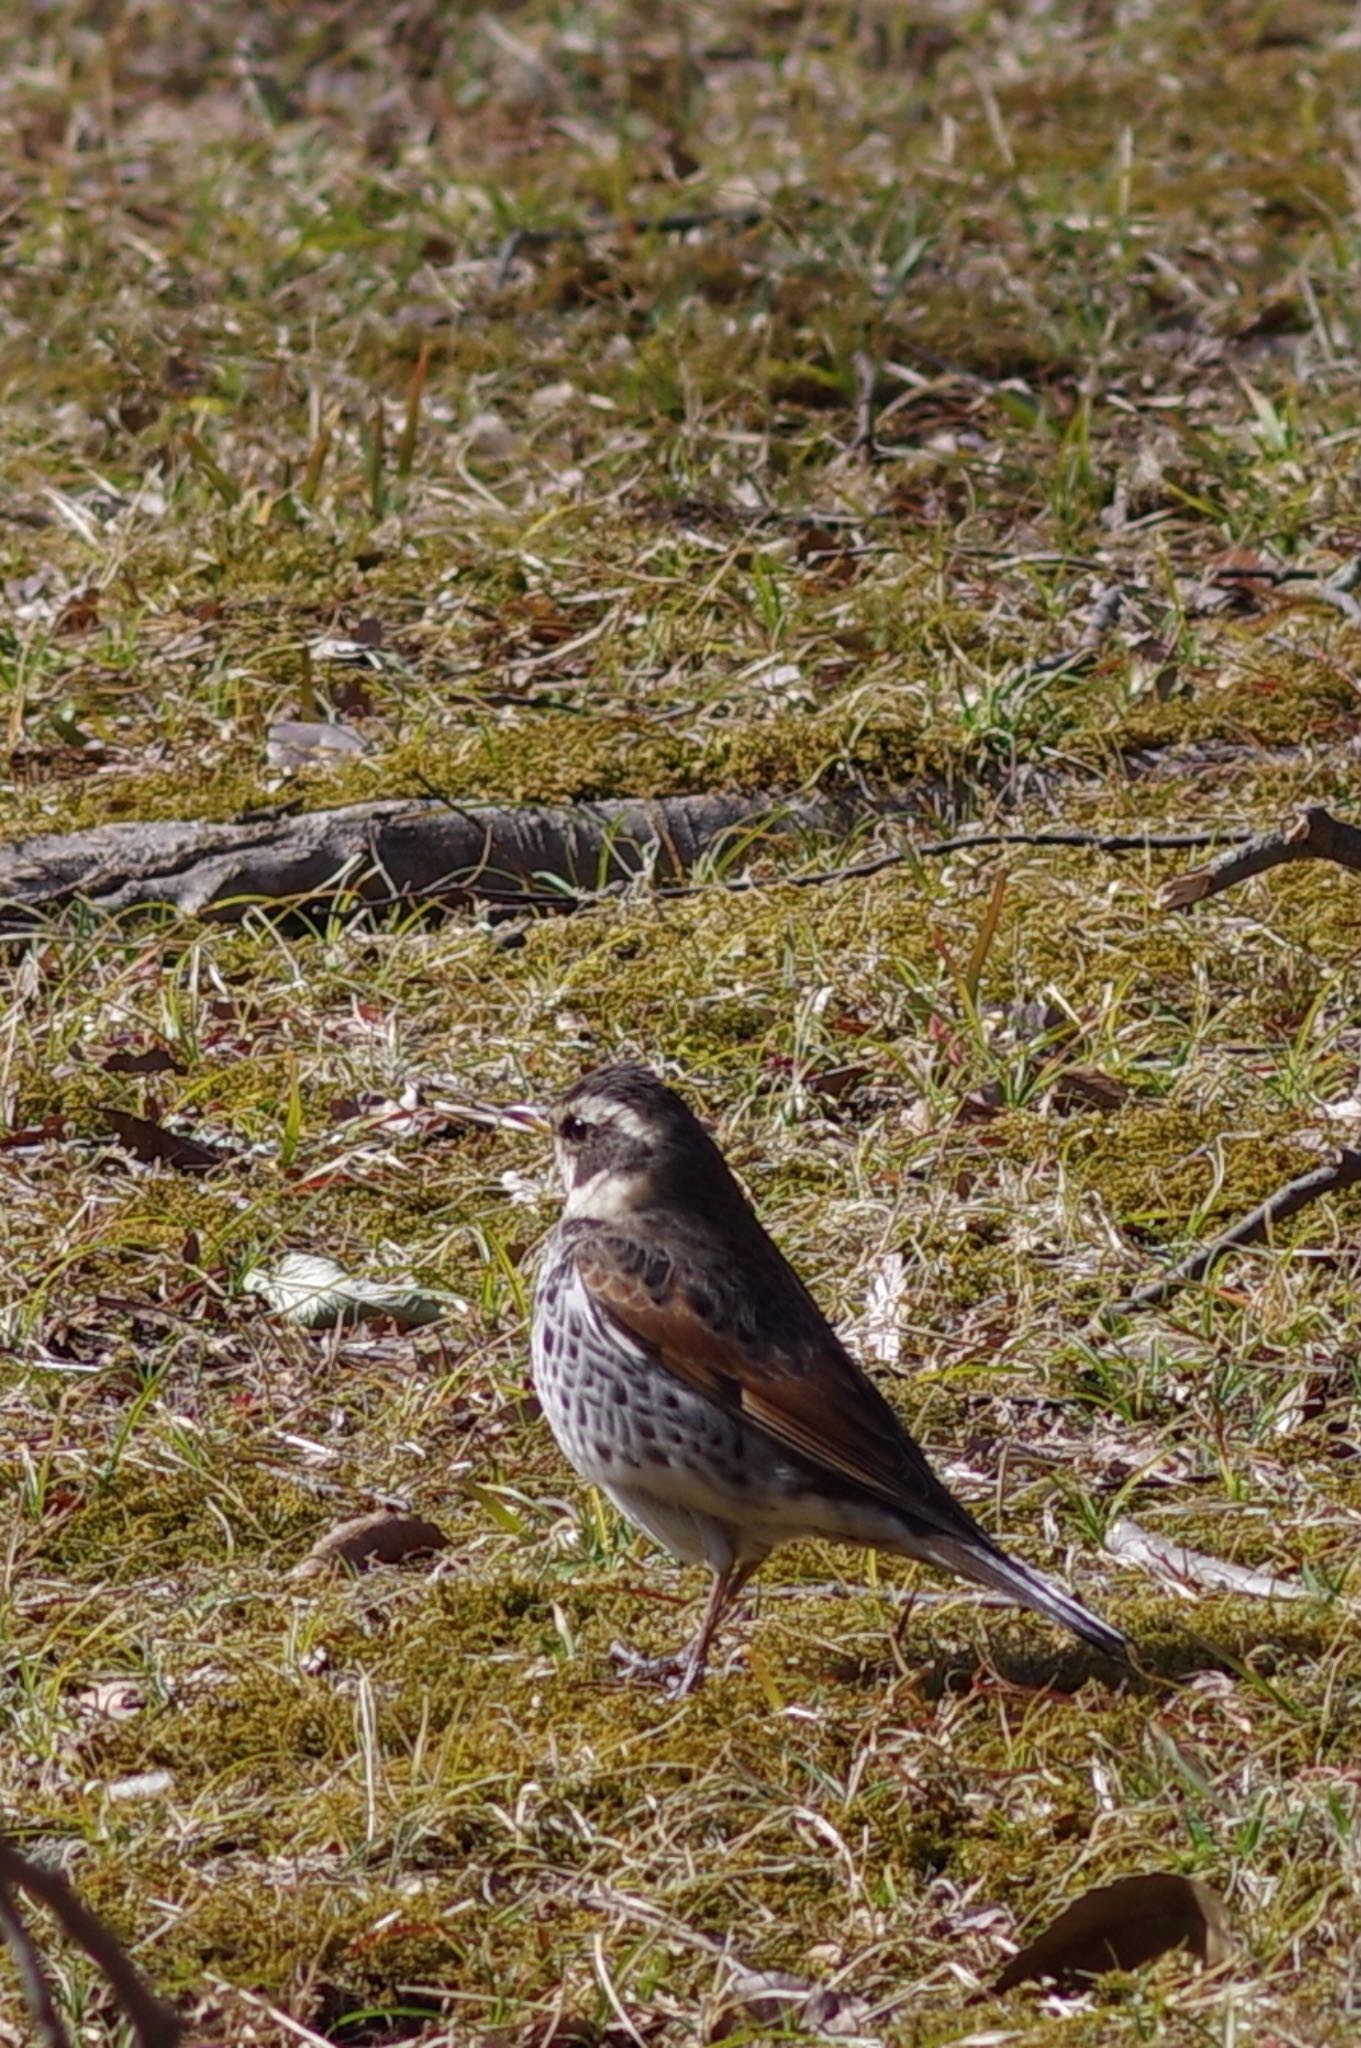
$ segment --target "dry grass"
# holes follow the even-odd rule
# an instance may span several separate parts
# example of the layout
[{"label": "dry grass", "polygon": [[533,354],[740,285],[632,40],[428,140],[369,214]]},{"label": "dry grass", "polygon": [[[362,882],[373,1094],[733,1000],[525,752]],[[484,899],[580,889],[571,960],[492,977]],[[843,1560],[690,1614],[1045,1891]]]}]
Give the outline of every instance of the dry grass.
[{"label": "dry grass", "polygon": [[[1001,916],[972,1000],[966,964],[1003,863],[986,853],[821,891],[612,900],[568,920],[289,931],[60,922],[7,949],[0,1075],[6,1551],[0,1800],[5,1827],[63,1864],[208,2042],[743,2041],[781,2031],[734,2004],[727,1962],[796,1971],[866,2001],[868,2032],[915,2044],[1048,2038],[1060,2009],[1024,1992],[970,2008],[1015,1941],[1087,1884],[1146,1867],[1182,1869],[1224,1892],[1241,1948],[1215,1979],[1166,1963],[1064,2005],[1065,2041],[1329,2042],[1354,2033],[1358,1900],[1356,1200],[1309,1211],[1274,1247],[1099,1344],[1091,1313],[1305,1165],[1357,1088],[1355,881],[1297,869],[1169,919],[1152,902],[1175,861],[1022,850],[1006,857]],[[115,5],[13,8],[0,32],[6,616],[0,636],[7,812],[16,830],[418,789],[507,798],[922,779],[927,814],[1257,825],[1305,797],[1348,806],[1356,777],[1358,627],[1315,589],[1357,555],[1355,10],[1134,8],[612,7],[235,9]],[[900,1634],[899,1569],[810,1547],[765,1573],[732,1670],[680,1708],[611,1676],[610,1640],[671,1644],[696,1592],[572,1481],[526,1402],[526,1271],[554,1198],[534,1141],[390,1114],[410,1081],[524,1098],[620,1053],[663,1062],[710,1114],[784,1244],[982,1515],[1140,1637],[1148,1676],[1128,1683],[1035,1624],[932,1584]],[[242,1281],[292,1247],[455,1291],[467,1306],[420,1334],[303,1334],[268,1314]],[[1101,1552],[1102,1531],[1123,1514],[1305,1585],[1297,1604],[1170,1595]],[[348,1582],[289,1577],[331,1523],[382,1502],[411,1503],[452,1538],[437,1562]],[[291,715],[345,717],[368,749],[345,769],[283,778],[265,760],[267,725]],[[202,1178],[137,1164],[108,1137],[105,1107],[167,1119],[227,1154]],[[85,2041],[122,2041],[83,1965],[61,1962],[61,1997]],[[1113,583],[1126,607],[1085,670],[1049,671]],[[857,350],[878,363],[880,461],[854,454]],[[1303,573],[1280,590],[1212,582],[1229,551]],[[756,211],[681,236],[619,222],[715,208]],[[1063,1092],[1074,1066],[1110,1084],[1099,1108]],[[505,249],[513,227],[592,232]]]}]

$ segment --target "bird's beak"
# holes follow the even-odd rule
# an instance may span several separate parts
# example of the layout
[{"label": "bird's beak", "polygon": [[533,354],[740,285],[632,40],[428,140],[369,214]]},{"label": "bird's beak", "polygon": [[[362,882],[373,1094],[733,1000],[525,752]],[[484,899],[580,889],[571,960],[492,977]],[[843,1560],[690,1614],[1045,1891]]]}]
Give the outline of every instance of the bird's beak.
[{"label": "bird's beak", "polygon": [[505,1105],[435,1100],[429,1106],[437,1112],[455,1120],[493,1127],[506,1127],[541,1134],[549,1133],[551,1126],[547,1109],[538,1105],[525,1103]]}]

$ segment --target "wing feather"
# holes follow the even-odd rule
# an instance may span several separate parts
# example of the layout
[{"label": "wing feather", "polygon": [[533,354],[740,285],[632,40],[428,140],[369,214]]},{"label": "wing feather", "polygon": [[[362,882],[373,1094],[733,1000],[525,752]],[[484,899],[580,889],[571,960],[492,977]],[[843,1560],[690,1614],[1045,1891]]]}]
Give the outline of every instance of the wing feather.
[{"label": "wing feather", "polygon": [[774,1304],[764,1289],[762,1326],[780,1333],[754,1342],[750,1323],[738,1330],[739,1315],[714,1298],[706,1280],[706,1315],[697,1310],[669,1262],[654,1251],[645,1257],[622,1236],[597,1230],[576,1249],[577,1272],[600,1311],[650,1350],[676,1376],[825,1473],[836,1476],[906,1512],[925,1516],[936,1526],[972,1535],[978,1526],[933,1473],[897,1415],[851,1357],[784,1260],[760,1276],[780,1291]]}]

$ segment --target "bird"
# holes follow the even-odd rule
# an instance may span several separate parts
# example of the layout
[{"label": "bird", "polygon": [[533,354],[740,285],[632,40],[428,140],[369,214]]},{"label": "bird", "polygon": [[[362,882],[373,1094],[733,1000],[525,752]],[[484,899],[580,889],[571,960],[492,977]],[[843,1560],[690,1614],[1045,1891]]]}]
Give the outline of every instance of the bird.
[{"label": "bird", "polygon": [[571,1466],[678,1561],[708,1567],[713,1582],[697,1633],[682,1654],[645,1665],[681,1696],[699,1687],[723,1616],[773,1549],[789,1540],[820,1538],[892,1552],[950,1570],[1052,1620],[1115,1659],[1128,1654],[1128,1639],[1055,1583],[1006,1553],[938,1478],[896,1412],[852,1356],[759,1219],[713,1138],[682,1096],[643,1064],[600,1066],[574,1083],[540,1119],[551,1133],[565,1200],[540,1254],[531,1322],[532,1377],[544,1416]]}]

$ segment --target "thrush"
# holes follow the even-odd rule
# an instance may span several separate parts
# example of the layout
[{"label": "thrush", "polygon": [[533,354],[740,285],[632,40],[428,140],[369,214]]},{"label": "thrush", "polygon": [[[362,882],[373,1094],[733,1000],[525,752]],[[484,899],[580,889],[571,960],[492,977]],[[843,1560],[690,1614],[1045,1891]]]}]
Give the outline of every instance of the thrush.
[{"label": "thrush", "polygon": [[673,1667],[679,1693],[699,1685],[722,1615],[771,1551],[786,1541],[815,1537],[888,1551],[946,1568],[1047,1617],[1111,1656],[1123,1655],[1128,1641],[1056,1584],[1004,1552],[938,1478],[897,1414],[858,1365],[759,1220],[712,1138],[682,1098],[642,1065],[616,1065],[590,1073],[568,1090],[548,1115],[566,1202],[540,1259],[532,1326],[533,1377],[551,1432],[576,1471],[681,1562],[706,1565],[714,1581],[697,1635]]}]

